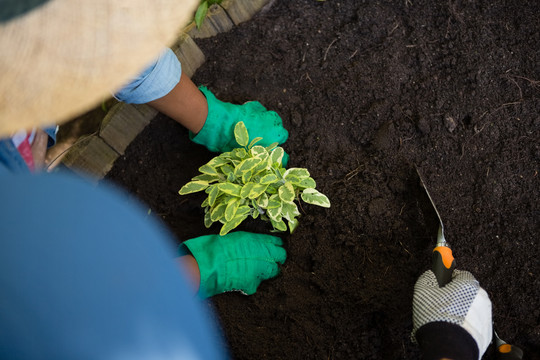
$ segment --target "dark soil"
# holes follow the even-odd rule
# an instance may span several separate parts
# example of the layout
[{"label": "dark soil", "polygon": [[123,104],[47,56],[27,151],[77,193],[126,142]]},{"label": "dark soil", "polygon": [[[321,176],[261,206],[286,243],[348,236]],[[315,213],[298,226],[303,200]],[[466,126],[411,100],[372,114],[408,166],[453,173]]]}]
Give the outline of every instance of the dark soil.
[{"label": "dark soil", "polygon": [[[540,95],[539,46],[540,3],[536,1],[451,1],[277,0],[271,8],[225,34],[197,42],[208,58],[192,80],[209,87],[221,100],[239,103],[256,99],[280,114],[291,136],[283,146],[290,155],[290,166],[308,168],[319,188],[333,202],[330,210],[306,205],[296,233],[282,235],[289,255],[279,278],[263,283],[256,295],[248,297],[232,292],[212,298],[235,359],[414,359],[420,354],[410,339],[413,285],[418,276],[430,266],[430,253],[435,244],[437,220],[417,177],[416,166],[422,173],[444,221],[446,237],[454,251],[458,268],[472,272],[491,296],[495,327],[502,338],[523,348],[528,359],[540,358],[540,249],[538,245],[539,223]],[[204,229],[201,203],[204,194],[180,197],[177,192],[213,154],[188,141],[187,130],[161,115],[136,139],[108,176],[148,204],[181,240],[208,233],[217,233],[219,228]],[[491,349],[484,358],[494,359]]]}]

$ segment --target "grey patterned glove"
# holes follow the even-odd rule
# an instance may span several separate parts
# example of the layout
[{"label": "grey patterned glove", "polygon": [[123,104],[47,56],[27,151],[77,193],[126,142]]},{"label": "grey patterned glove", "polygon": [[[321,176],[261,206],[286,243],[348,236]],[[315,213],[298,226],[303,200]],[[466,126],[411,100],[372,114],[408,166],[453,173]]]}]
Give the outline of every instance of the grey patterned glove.
[{"label": "grey patterned glove", "polygon": [[458,325],[467,331],[475,340],[479,350],[479,358],[483,355],[492,340],[492,319],[491,302],[485,290],[480,287],[479,283],[472,274],[466,271],[454,270],[451,281],[441,289],[433,272],[429,270],[420,276],[415,285],[413,301],[413,323],[412,340],[416,342],[415,334],[419,328],[429,323],[438,322],[446,322]]}]

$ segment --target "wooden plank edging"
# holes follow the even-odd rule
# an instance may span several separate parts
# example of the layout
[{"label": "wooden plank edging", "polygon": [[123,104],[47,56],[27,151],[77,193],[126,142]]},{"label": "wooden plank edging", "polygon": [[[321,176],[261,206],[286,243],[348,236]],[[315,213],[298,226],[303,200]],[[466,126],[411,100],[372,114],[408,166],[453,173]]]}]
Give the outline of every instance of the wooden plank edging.
[{"label": "wooden plank edging", "polygon": [[[136,105],[119,103],[112,108],[103,119],[99,133],[80,140],[68,151],[62,160],[62,164],[75,172],[92,178],[96,181],[100,180],[109,172],[117,158],[124,153],[129,145],[157,114],[156,110],[146,105]],[[178,39],[171,48],[175,53],[182,64],[182,71],[190,77],[194,75],[195,71],[205,62],[205,55],[193,39],[211,37],[230,30],[235,26],[250,19],[259,11],[272,0],[223,0],[222,5],[212,5],[209,10],[208,16],[199,30],[191,23],[179,34]]]}]

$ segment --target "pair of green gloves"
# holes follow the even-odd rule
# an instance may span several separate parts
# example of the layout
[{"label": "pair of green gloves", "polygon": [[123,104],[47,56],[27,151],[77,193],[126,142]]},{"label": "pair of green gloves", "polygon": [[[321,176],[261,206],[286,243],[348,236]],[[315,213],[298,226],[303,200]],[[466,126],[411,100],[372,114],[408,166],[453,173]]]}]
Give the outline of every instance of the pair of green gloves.
[{"label": "pair of green gloves", "polygon": [[[199,297],[208,297],[225,292],[236,290],[248,295],[254,294],[262,281],[276,276],[279,272],[279,264],[283,264],[286,258],[286,253],[280,238],[274,236],[244,232],[233,232],[224,236],[216,235],[207,235],[185,241],[180,248],[180,254],[192,254],[199,267],[201,278],[199,292]],[[267,146],[275,142],[282,144],[288,139],[288,131],[283,127],[282,120],[276,112],[267,110],[263,105],[256,101],[248,102],[242,105],[236,105],[220,101],[205,86],[198,89],[205,95],[208,105],[208,115],[205,123],[199,134],[190,133],[190,139],[194,142],[204,146],[209,150],[215,152],[224,152],[229,151],[238,146],[234,136],[234,127],[239,121],[243,121],[251,138],[259,137],[264,138],[258,144]]]}]

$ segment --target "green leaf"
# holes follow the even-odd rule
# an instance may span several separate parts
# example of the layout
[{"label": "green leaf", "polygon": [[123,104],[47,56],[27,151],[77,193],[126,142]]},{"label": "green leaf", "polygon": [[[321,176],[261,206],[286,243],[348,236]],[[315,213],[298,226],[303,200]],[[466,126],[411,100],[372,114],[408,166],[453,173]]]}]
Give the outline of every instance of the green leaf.
[{"label": "green leaf", "polygon": [[311,188],[307,188],[302,192],[301,196],[302,200],[307,203],[327,208],[331,207],[330,206],[330,202],[328,198],[326,196],[315,189]]},{"label": "green leaf", "polygon": [[242,187],[239,185],[227,182],[228,183],[221,183],[217,185],[218,189],[224,193],[230,195],[237,197],[240,197],[240,194]]},{"label": "green leaf", "polygon": [[253,139],[250,143],[248,147],[249,148],[251,149],[254,145],[254,144],[263,139],[262,137],[257,137]]},{"label": "green leaf", "polygon": [[242,182],[245,183],[249,182],[250,178],[251,179],[253,172],[251,170],[244,172],[242,175]]},{"label": "green leaf", "polygon": [[248,131],[243,122],[241,121],[235,125],[234,132],[235,137],[236,141],[239,145],[244,147],[248,145],[249,140],[249,136]]},{"label": "green leaf", "polygon": [[254,182],[247,182],[242,188],[240,193],[240,197],[243,198],[247,198],[252,189],[255,184]]},{"label": "green leaf", "polygon": [[297,177],[297,176],[289,174],[286,179],[284,178],[286,181],[294,185],[295,185],[299,184],[301,180]]},{"label": "green leaf", "polygon": [[[241,160],[245,159],[248,155],[245,149],[243,148],[235,148],[232,152],[233,155],[236,159]],[[234,164],[234,161],[233,162]]]},{"label": "green leaf", "polygon": [[275,229],[279,231],[285,231],[287,230],[287,226],[283,220],[276,221],[272,219],[270,219],[271,223],[274,228]]},{"label": "green leaf", "polygon": [[214,168],[217,168],[226,164],[228,164],[229,161],[227,159],[217,156],[210,160],[206,165],[208,165]]},{"label": "green leaf", "polygon": [[281,186],[278,190],[279,198],[284,202],[293,202],[295,197],[295,193],[294,188],[292,184],[288,182],[285,183],[285,184]]},{"label": "green leaf", "polygon": [[206,198],[205,199],[201,205],[201,207],[205,207],[209,206],[209,202],[208,197]]},{"label": "green leaf", "polygon": [[314,188],[316,187],[316,183],[314,179],[310,177],[303,179],[297,184],[296,185],[301,188]]},{"label": "green leaf", "polygon": [[216,200],[219,194],[219,189],[217,185],[213,185],[212,188],[208,194],[208,203],[210,206],[214,206]]},{"label": "green leaf", "polygon": [[279,180],[277,176],[274,174],[269,174],[264,176],[260,179],[260,183],[263,184],[270,184],[275,182]]},{"label": "green leaf", "polygon": [[256,205],[259,207],[264,209],[265,208],[268,206],[269,200],[268,196],[266,193],[262,193],[260,196],[255,199],[256,201]]},{"label": "green leaf", "polygon": [[256,145],[258,146],[255,146],[250,149],[250,153],[254,156],[258,156],[266,154],[268,154],[267,150],[262,146]]},{"label": "green leaf", "polygon": [[291,219],[293,220],[289,220],[288,223],[291,235],[293,232],[297,227],[299,223],[300,222],[296,219]]},{"label": "green leaf", "polygon": [[195,22],[197,26],[197,28],[200,28],[206,16],[208,9],[208,2],[204,0],[198,7],[196,11],[195,18]]},{"label": "green leaf", "polygon": [[218,221],[224,216],[227,205],[225,203],[221,203],[217,205],[210,211],[210,215],[212,222],[216,222]]},{"label": "green leaf", "polygon": [[210,166],[207,164],[205,164],[198,169],[201,173],[205,174],[218,176],[219,174],[215,167]]},{"label": "green leaf", "polygon": [[257,198],[258,197],[263,193],[264,193],[268,185],[262,184],[255,184],[251,190],[250,194],[249,192],[248,198],[253,199]]},{"label": "green leaf", "polygon": [[221,165],[220,169],[223,174],[227,175],[234,172],[234,169],[231,165],[227,164],[222,166]]},{"label": "green leaf", "polygon": [[283,217],[290,221],[295,220],[293,219],[301,214],[299,213],[297,205],[293,202],[289,203],[283,203],[282,206],[281,212]]},{"label": "green leaf", "polygon": [[310,175],[307,169],[303,168],[289,168],[291,169],[287,169],[283,175],[284,179],[288,180],[288,176],[291,175],[296,177],[300,179],[302,179],[310,177]]},{"label": "green leaf", "polygon": [[232,219],[231,220],[226,222],[222,227],[220,231],[220,235],[223,236],[225,235],[232,230],[242,223],[248,216],[249,215],[244,215],[240,216],[237,216]]},{"label": "green leaf", "polygon": [[271,144],[266,147],[264,148],[269,152],[276,148],[279,144],[278,142],[275,142]]},{"label": "green leaf", "polygon": [[237,172],[244,172],[253,170],[256,166],[260,164],[261,160],[260,158],[254,157],[253,158],[249,158],[244,160],[239,164],[235,170],[235,174]]},{"label": "green leaf", "polygon": [[239,206],[239,199],[235,198],[234,198],[226,205],[225,214],[225,219],[227,222],[232,220],[236,214],[237,211]]},{"label": "green leaf", "polygon": [[237,216],[249,215],[250,214],[252,210],[250,206],[246,205],[242,205],[244,206],[239,206],[237,210],[236,215]]},{"label": "green leaf", "polygon": [[272,208],[267,209],[266,213],[270,219],[276,221],[276,222],[281,220],[282,216],[281,215],[281,207],[277,208]]},{"label": "green leaf", "polygon": [[267,209],[278,208],[281,210],[282,203],[277,194],[273,194],[275,195],[270,196],[268,204]]},{"label": "green leaf", "polygon": [[221,178],[221,177],[218,173],[218,176],[214,175],[205,174],[201,174],[196,176],[191,179],[193,181],[205,181],[209,183],[212,183],[220,180]]},{"label": "green leaf", "polygon": [[204,190],[209,186],[208,182],[204,181],[191,181],[186,184],[179,190],[179,194],[182,195],[197,192]]},{"label": "green leaf", "polygon": [[284,155],[284,151],[283,148],[279,147],[276,147],[272,152],[270,158],[271,164],[277,163],[280,164],[282,163],[282,159]]},{"label": "green leaf", "polygon": [[206,228],[210,228],[213,223],[212,219],[211,221],[211,216],[210,212],[207,211],[205,214],[204,219],[204,224]]}]

